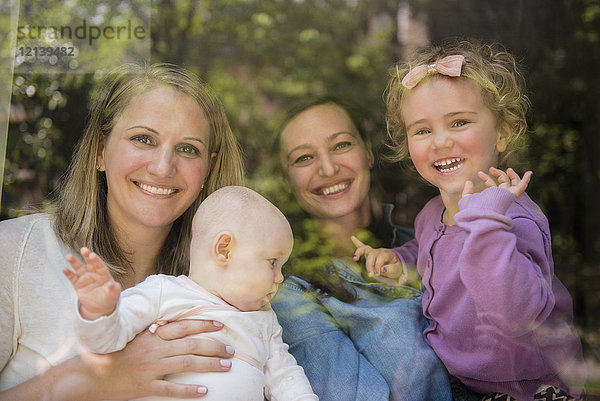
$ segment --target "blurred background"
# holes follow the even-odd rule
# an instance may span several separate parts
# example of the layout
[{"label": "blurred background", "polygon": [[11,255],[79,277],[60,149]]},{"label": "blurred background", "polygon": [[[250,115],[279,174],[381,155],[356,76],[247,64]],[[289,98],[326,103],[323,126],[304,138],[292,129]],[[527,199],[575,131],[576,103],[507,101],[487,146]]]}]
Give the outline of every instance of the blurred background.
[{"label": "blurred background", "polygon": [[[519,150],[518,170],[532,169],[535,175],[527,191],[550,219],[556,273],[574,297],[575,323],[584,344],[584,351],[590,370],[589,392],[600,394],[600,135],[600,0],[186,0],[62,2],[64,1],[20,1],[20,15],[41,21],[65,19],[65,14],[116,24],[125,15],[132,15],[148,27],[147,61],[179,63],[195,71],[212,86],[222,100],[247,161],[248,185],[267,195],[284,209],[291,199],[282,188],[273,151],[273,137],[286,106],[308,95],[333,95],[357,105],[365,116],[362,124],[377,144],[385,137],[383,94],[390,66],[415,47],[452,36],[468,37],[501,42],[516,56],[523,67],[533,107],[528,117],[530,132]],[[137,61],[115,42],[99,41],[90,58],[92,67],[84,71],[41,69],[21,63],[13,73],[6,157],[0,219],[11,218],[43,207],[59,183],[85,124],[89,99],[94,95],[94,85],[107,69],[93,65],[118,53],[121,61]],[[436,192],[417,178],[408,168],[380,163],[375,167],[374,191],[382,200],[396,204],[396,223],[412,226],[415,215]],[[72,11],[65,13],[65,3]]]}]

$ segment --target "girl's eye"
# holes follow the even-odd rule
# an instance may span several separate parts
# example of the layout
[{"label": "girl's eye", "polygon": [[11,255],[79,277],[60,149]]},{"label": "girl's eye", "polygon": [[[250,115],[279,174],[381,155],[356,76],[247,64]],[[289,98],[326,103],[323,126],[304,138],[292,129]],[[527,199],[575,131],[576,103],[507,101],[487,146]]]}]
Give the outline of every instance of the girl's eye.
[{"label": "girl's eye", "polygon": [[182,145],[178,145],[177,150],[183,153],[185,153],[191,155],[198,155],[199,153],[198,149],[195,147],[189,144],[180,144]]},{"label": "girl's eye", "polygon": [[352,144],[351,142],[345,141],[344,142],[340,142],[336,144],[335,143],[334,150],[339,150],[347,148],[351,146]]},{"label": "girl's eye", "polygon": [[424,135],[430,133],[430,130],[428,129],[422,129],[417,131],[412,135],[418,136],[419,135]]},{"label": "girl's eye", "polygon": [[469,122],[465,120],[460,120],[456,121],[453,125],[455,127],[461,127],[468,124]]},{"label": "girl's eye", "polygon": [[294,160],[293,164],[300,164],[307,163],[308,161],[312,160],[312,156],[307,154],[299,157]]},{"label": "girl's eye", "polygon": [[277,259],[275,258],[271,258],[267,260],[269,261],[269,262],[272,266],[276,266],[275,265],[277,261]]}]

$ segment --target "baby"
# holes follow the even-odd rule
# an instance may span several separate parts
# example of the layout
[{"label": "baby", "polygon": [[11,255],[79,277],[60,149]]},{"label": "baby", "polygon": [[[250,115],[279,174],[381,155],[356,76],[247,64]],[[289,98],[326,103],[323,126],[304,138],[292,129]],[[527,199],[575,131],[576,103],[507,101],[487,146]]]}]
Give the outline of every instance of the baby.
[{"label": "baby", "polygon": [[147,328],[153,333],[159,325],[169,321],[183,319],[201,319],[221,321],[225,327],[218,332],[203,334],[206,338],[235,346],[236,351],[229,373],[184,373],[171,375],[166,378],[172,382],[195,384],[202,383],[208,390],[201,400],[262,400],[266,399],[287,400],[318,400],[301,368],[288,351],[288,346],[282,341],[281,328],[269,303],[283,280],[281,269],[291,253],[293,245],[293,234],[285,217],[277,208],[259,194],[247,188],[231,186],[219,189],[206,198],[199,207],[193,220],[189,276],[151,275],[143,282],[122,292],[120,285],[111,276],[106,266],[98,255],[85,248],[81,250],[85,265],[70,254],[67,259],[75,271],[65,269],[64,273],[73,285],[79,300],[76,330],[82,344],[93,352],[106,353],[120,350],[140,332]]}]

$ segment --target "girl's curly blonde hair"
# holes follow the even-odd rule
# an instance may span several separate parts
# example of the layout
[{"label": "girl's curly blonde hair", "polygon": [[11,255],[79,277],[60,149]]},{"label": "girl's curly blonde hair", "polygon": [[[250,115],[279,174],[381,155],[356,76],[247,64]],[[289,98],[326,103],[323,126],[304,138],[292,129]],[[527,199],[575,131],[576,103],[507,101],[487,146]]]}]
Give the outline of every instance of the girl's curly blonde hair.
[{"label": "girl's curly blonde hair", "polygon": [[[389,139],[387,144],[392,152],[387,158],[393,162],[398,162],[406,158],[408,154],[407,134],[405,123],[402,117],[402,98],[412,90],[403,86],[401,81],[410,70],[420,65],[428,65],[450,55],[463,55],[465,59],[460,77],[449,77],[438,74],[434,76],[446,79],[469,79],[474,81],[480,88],[485,103],[496,117],[498,130],[502,133],[507,144],[514,143],[527,129],[526,114],[529,108],[529,101],[525,93],[525,81],[514,57],[500,44],[481,44],[475,41],[454,39],[418,50],[403,63],[399,62],[390,69],[389,79],[385,94],[386,106],[386,120]],[[421,82],[430,78],[426,76]]]}]

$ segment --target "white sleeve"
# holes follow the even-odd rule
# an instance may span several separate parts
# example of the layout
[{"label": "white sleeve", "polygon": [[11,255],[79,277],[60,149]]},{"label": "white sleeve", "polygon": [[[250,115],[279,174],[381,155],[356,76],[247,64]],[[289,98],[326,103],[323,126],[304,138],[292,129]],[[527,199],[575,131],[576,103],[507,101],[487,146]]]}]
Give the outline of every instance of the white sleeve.
[{"label": "white sleeve", "polygon": [[25,228],[30,228],[22,225],[16,224],[16,220],[3,221],[0,225],[0,269],[2,272],[2,277],[0,280],[0,371],[2,371],[8,362],[12,355],[16,350],[15,322],[17,318],[15,315],[15,294],[17,282],[17,274],[20,264],[20,252],[22,252],[26,232]]},{"label": "white sleeve", "polygon": [[265,395],[268,400],[285,401],[310,401],[318,400],[318,396],[314,394],[311,386],[302,368],[297,363],[295,359],[288,351],[288,345],[282,341],[282,329],[277,320],[275,313],[272,312],[273,319],[272,324],[272,332],[269,343],[269,357],[266,363],[265,370]]},{"label": "white sleeve", "polygon": [[139,333],[145,329],[151,324],[158,319],[160,302],[162,294],[162,279],[158,276],[149,276],[145,281],[122,292],[120,297],[118,306],[110,316],[103,316],[95,320],[84,320],[77,311],[76,332],[82,345],[94,353],[108,353],[120,350]]}]

